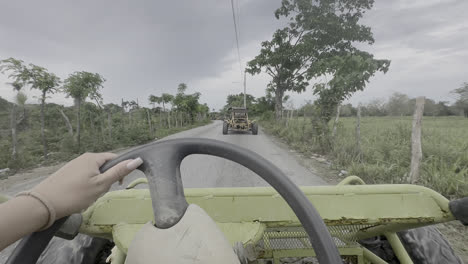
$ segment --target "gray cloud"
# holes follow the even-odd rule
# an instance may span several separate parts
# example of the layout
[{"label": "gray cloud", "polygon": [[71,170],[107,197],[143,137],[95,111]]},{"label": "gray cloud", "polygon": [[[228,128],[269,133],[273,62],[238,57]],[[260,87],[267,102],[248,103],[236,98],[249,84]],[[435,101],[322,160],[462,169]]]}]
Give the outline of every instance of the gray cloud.
[{"label": "gray cloud", "polygon": [[[150,93],[175,92],[178,83],[187,82],[191,90],[203,92],[202,100],[217,109],[223,105],[227,94],[241,92],[240,85],[232,83],[240,80],[233,28],[230,2],[213,0],[205,1],[77,1],[45,0],[41,1],[4,1],[0,9],[0,58],[14,57],[46,67],[63,78],[73,71],[83,70],[101,73],[107,80],[104,91],[105,102],[118,102],[121,98],[145,100]],[[374,46],[365,48],[376,54],[377,58],[387,58],[392,60],[391,70],[385,75],[380,74],[373,79],[364,93],[358,94],[350,100],[357,103],[373,97],[383,97],[394,91],[406,92],[413,96],[423,94],[437,99],[445,96],[449,91],[468,79],[465,64],[468,58],[465,45],[468,41],[468,20],[464,13],[468,8],[468,1],[385,1],[381,0],[375,3],[375,8],[366,15],[364,22],[372,27],[376,41]],[[280,5],[280,0],[240,0],[240,40],[242,64],[254,57],[260,48],[260,42],[270,38],[273,31],[283,23],[274,19],[273,12]],[[256,96],[262,96],[269,79],[264,75],[248,77],[249,91]],[[0,96],[11,99],[12,94],[4,76],[0,76]],[[299,105],[312,98],[311,91],[293,96],[295,105]],[[68,102],[61,96],[54,96],[53,100],[61,103]]]},{"label": "gray cloud", "polygon": [[[232,66],[222,59],[234,48],[234,36],[231,10],[229,1],[138,1],[108,1],[67,2],[63,1],[12,1],[4,3],[0,11],[0,57],[14,56],[49,68],[65,78],[68,73],[77,70],[97,71],[107,78],[105,93],[106,97],[114,101],[121,97],[134,96],[136,92],[141,94],[140,100],[146,97],[149,92],[158,93],[162,90],[169,92],[174,92],[179,82],[190,82],[210,76],[215,76]],[[240,12],[241,44],[253,40],[260,41],[268,36],[264,32],[269,33],[268,28],[274,28],[273,10],[279,5],[279,1],[261,0],[263,1],[242,2]]]}]

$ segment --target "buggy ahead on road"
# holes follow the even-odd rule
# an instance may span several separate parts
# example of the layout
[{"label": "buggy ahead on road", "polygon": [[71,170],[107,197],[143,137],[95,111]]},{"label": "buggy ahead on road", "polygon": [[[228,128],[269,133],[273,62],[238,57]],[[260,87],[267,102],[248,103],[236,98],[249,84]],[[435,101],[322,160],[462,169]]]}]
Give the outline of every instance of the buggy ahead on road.
[{"label": "buggy ahead on road", "polygon": [[241,107],[229,107],[228,112],[229,118],[226,118],[223,123],[223,134],[226,135],[230,131],[251,131],[253,135],[258,135],[258,124],[254,121],[249,120],[248,115],[248,109]]}]

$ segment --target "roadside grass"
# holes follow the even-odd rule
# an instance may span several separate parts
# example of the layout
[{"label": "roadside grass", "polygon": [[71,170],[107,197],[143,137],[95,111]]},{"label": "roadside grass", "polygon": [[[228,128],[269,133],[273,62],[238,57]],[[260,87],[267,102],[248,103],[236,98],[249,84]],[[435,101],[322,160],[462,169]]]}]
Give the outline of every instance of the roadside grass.
[{"label": "roadside grass", "polygon": [[[412,117],[361,117],[361,152],[359,156],[356,141],[356,117],[340,118],[337,129],[337,133],[333,141],[333,147],[325,153],[335,169],[348,171],[348,175],[358,175],[368,184],[381,183],[407,183],[411,157],[411,139]],[[468,196],[468,119],[461,117],[424,117],[422,123],[422,144],[423,156],[419,184],[426,186],[439,192],[449,198],[456,198]],[[297,150],[308,154],[320,152],[320,147],[317,136],[313,130],[310,120],[299,117],[290,119],[286,128],[286,122],[262,121],[262,126],[272,133],[287,141],[287,143]],[[333,122],[329,122],[331,127]]]},{"label": "roadside grass", "polygon": [[[0,140],[0,165],[11,168],[9,174],[0,175],[0,179],[7,177],[22,170],[31,169],[36,167],[54,165],[61,162],[70,160],[80,155],[76,149],[74,140],[64,131],[60,131],[56,133],[52,133],[48,130],[48,141],[49,153],[47,161],[44,159],[40,142],[40,132],[37,130],[30,130],[25,132],[20,133],[18,137],[18,158],[13,162],[7,162],[11,151],[11,144],[9,140]],[[125,129],[119,127],[114,130],[114,134],[112,141],[104,140],[100,137],[85,130],[81,136],[82,152],[103,152],[126,147],[136,146],[186,130],[211,123],[211,120],[206,119],[198,122],[180,127],[165,128],[157,127],[152,137],[148,132],[148,128],[143,123],[139,123]]]}]

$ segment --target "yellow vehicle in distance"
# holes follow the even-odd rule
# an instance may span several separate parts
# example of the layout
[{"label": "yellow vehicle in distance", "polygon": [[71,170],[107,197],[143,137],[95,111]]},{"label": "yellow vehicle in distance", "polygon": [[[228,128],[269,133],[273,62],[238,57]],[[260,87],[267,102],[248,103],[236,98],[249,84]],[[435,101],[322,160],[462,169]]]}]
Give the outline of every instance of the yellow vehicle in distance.
[{"label": "yellow vehicle in distance", "polygon": [[258,124],[253,120],[249,120],[248,115],[248,109],[243,107],[229,107],[228,112],[229,118],[226,118],[223,123],[223,134],[225,135],[229,133],[229,131],[251,131],[253,135],[258,135]]}]

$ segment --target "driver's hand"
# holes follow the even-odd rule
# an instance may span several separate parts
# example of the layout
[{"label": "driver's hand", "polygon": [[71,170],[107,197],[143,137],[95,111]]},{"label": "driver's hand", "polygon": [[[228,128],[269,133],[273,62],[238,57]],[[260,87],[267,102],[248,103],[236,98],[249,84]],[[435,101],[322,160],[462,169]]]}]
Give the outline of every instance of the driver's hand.
[{"label": "driver's hand", "polygon": [[112,153],[85,153],[68,163],[56,172],[47,178],[31,190],[37,192],[48,200],[54,208],[56,212],[56,219],[79,212],[88,207],[98,198],[103,194],[108,191],[112,184],[123,179],[127,175],[143,163],[142,159],[126,160],[119,163],[104,173],[100,173],[99,169],[105,162],[117,157],[117,155]]}]

